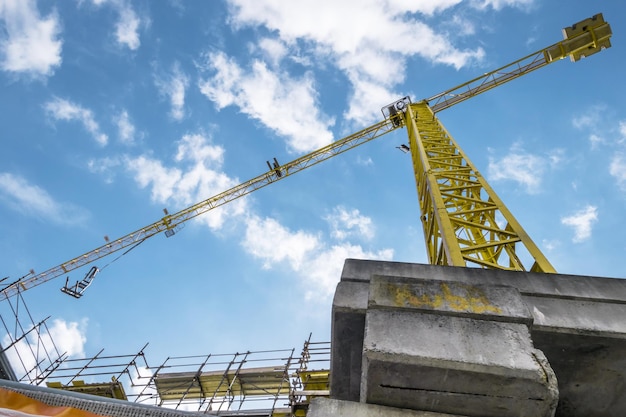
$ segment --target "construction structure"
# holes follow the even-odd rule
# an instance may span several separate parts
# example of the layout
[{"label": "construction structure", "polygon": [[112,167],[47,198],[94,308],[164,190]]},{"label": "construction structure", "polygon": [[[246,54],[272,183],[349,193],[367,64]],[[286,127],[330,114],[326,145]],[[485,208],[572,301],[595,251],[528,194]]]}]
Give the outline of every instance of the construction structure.
[{"label": "construction structure", "polygon": [[[311,416],[380,415],[382,405],[390,416],[412,408],[411,415],[450,416],[589,416],[585,398],[597,393],[591,384],[569,374],[568,361],[586,360],[582,373],[601,359],[587,353],[599,351],[615,359],[623,352],[626,329],[587,326],[577,313],[571,321],[564,320],[567,308],[591,306],[592,314],[619,313],[626,302],[626,288],[620,283],[600,281],[606,289],[595,298],[573,285],[550,283],[556,271],[436,117],[437,112],[568,56],[573,62],[610,46],[611,29],[600,13],[563,30],[564,40],[468,82],[414,104],[407,96],[382,108],[384,120],[314,152],[282,165],[275,159],[268,172],[174,214],[168,214],[156,222],[41,273],[32,273],[1,290],[5,299],[126,248],[131,248],[164,231],[169,238],[188,220],[404,126],[409,138],[407,149],[411,153],[430,268],[415,269],[391,264],[377,265],[360,276],[345,277],[355,263],[348,260],[333,303],[333,332],[329,383],[327,369],[309,367],[310,340],[299,356],[282,351],[282,365],[268,363],[275,358],[236,353],[230,360],[209,355],[195,358],[172,358],[150,372],[135,400],[156,400],[156,405],[179,407],[198,406],[194,411],[220,415],[304,416],[312,397],[332,397],[313,401]],[[89,384],[79,379],[100,357],[74,368],[68,382],[53,381],[50,372],[47,385],[69,391],[87,391]],[[579,339],[565,337],[537,348],[538,337],[557,337],[564,334],[582,336],[585,348],[559,363],[558,352]],[[593,402],[597,416],[626,414],[626,404],[617,398],[604,408]],[[129,398],[116,376],[109,385],[93,388],[113,398]],[[243,403],[249,397],[257,398],[264,407],[244,410]],[[588,291],[594,286],[586,280],[570,278]],[[560,310],[562,293],[575,302]],[[622,373],[625,367],[618,363],[610,372]],[[626,375],[610,381],[626,384]],[[140,351],[128,364],[144,356]],[[119,375],[129,374],[129,365]],[[515,282],[531,283],[527,288]],[[364,404],[357,407],[344,402]],[[532,331],[539,322],[538,333]]]},{"label": "construction structure", "polygon": [[[102,348],[95,356],[83,358],[70,358],[66,352],[60,352],[54,343],[45,320],[39,322],[19,320],[17,307],[11,299],[6,301],[15,315],[15,324],[11,319],[11,314],[0,314],[0,318],[10,342],[2,351],[4,361],[0,367],[3,373],[1,380],[17,381],[23,385],[11,385],[12,389],[25,393],[34,393],[45,399],[55,391],[67,393],[71,398],[55,405],[73,405],[72,399],[86,395],[98,404],[97,398],[107,406],[115,408],[119,401],[127,408],[139,405],[141,410],[150,410],[144,406],[228,416],[232,415],[270,417],[305,416],[312,396],[329,396],[330,343],[306,340],[299,351],[294,348],[278,350],[237,352],[229,354],[208,354],[196,356],[169,357],[156,366],[149,365],[146,352],[148,343],[133,354],[107,355]],[[22,296],[18,293],[19,307],[31,318]],[[33,392],[29,386],[38,387]],[[13,365],[9,364],[8,357],[12,359]]]}]

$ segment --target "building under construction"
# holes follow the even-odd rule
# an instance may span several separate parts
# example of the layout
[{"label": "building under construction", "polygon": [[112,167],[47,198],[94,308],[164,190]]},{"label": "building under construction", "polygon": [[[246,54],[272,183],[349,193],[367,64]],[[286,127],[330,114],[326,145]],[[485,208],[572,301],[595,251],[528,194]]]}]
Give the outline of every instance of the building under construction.
[{"label": "building under construction", "polygon": [[[626,323],[626,280],[559,275],[437,118],[436,113],[565,57],[575,61],[610,47],[611,29],[600,14],[563,29],[565,39],[505,66],[417,103],[406,96],[382,108],[383,121],[286,164],[270,163],[266,173],[136,231],[39,274],[32,273],[1,291],[9,314],[3,316],[5,331],[12,336],[1,357],[4,391],[24,396],[36,403],[111,416],[186,415],[193,413],[227,416],[305,416],[539,417],[626,416]],[[412,158],[429,265],[347,259],[333,301],[331,341],[305,340],[302,346],[283,350],[171,357],[159,364],[149,364],[146,345],[130,355],[106,355],[103,350],[91,358],[71,359],[48,343],[47,320],[33,320],[22,298],[23,291],[164,232],[171,235],[188,220],[399,128],[407,128],[408,144],[402,147]],[[20,367],[9,365],[7,355],[26,339],[33,339],[29,358],[19,358]],[[92,268],[84,280],[64,289],[79,298],[97,271]]]}]

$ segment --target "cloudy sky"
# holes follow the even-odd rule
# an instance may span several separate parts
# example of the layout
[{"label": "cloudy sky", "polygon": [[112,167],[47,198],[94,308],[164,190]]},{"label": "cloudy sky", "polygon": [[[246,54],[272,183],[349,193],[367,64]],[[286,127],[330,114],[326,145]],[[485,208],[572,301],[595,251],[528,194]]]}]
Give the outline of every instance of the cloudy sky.
[{"label": "cloudy sky", "polygon": [[[574,64],[566,59],[438,114],[442,121],[560,273],[624,277],[626,185],[626,89],[623,85],[625,5],[616,0],[602,2],[529,0],[305,0],[294,2],[271,0],[179,1],[81,0],[57,2],[45,0],[0,0],[0,228],[1,278],[18,279],[32,270],[41,272],[124,235],[162,218],[164,207],[172,213],[267,171],[267,159],[285,163],[382,119],[380,108],[406,94],[417,100],[441,92],[560,40],[561,29],[601,11],[614,28],[613,48]],[[49,315],[53,336],[72,356],[93,355],[103,347],[108,354],[131,354],[149,342],[147,353],[152,366],[169,356],[297,347],[313,332],[313,340],[330,340],[330,301],[346,257],[426,263],[425,250],[410,159],[396,148],[407,140],[402,129],[191,221],[173,237],[155,236],[122,257],[113,256],[96,262],[101,271],[80,301],[61,293],[64,276],[48,282],[24,294],[35,322]],[[72,282],[84,277],[87,268],[69,273]]]}]

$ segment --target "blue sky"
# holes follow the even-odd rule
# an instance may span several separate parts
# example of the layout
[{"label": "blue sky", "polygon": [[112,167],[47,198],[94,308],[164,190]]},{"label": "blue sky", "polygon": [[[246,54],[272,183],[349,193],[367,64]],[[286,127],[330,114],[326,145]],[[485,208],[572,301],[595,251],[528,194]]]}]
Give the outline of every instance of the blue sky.
[{"label": "blue sky", "polygon": [[[286,162],[380,120],[380,108],[405,94],[421,100],[561,40],[561,28],[601,12],[613,28],[613,48],[576,63],[563,60],[438,114],[441,120],[560,273],[624,278],[626,183],[626,89],[623,85],[625,4],[617,0],[599,2],[522,0],[322,1],[237,0],[217,1],[80,0],[72,1],[0,0],[0,231],[1,275],[16,279],[33,269],[39,273],[103,244],[105,236],[115,239],[161,218],[165,207],[172,213],[267,171],[266,160]],[[346,257],[426,263],[426,257],[410,158],[395,148],[406,141],[406,131],[400,130],[194,220],[173,237],[155,236],[114,262],[107,258],[96,263],[102,270],[79,301],[60,292],[65,280],[60,277],[24,293],[35,322],[49,315],[54,341],[73,356],[92,355],[102,348],[109,354],[132,354],[150,341],[147,353],[151,366],[170,356],[299,347],[312,331],[314,340],[330,339],[330,304]],[[70,273],[70,281],[81,279],[88,268]]]}]

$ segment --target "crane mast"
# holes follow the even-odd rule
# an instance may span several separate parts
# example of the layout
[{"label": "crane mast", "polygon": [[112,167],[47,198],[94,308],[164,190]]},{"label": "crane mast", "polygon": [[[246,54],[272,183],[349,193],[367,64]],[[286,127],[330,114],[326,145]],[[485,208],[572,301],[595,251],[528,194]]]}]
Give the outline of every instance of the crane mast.
[{"label": "crane mast", "polygon": [[[406,127],[408,134],[429,261],[435,264],[545,272],[556,272],[552,266],[435,116],[438,112],[565,57],[575,61],[610,47],[611,30],[601,13],[563,29],[563,40],[500,68],[417,103],[405,98],[383,108],[384,120],[281,166],[276,159],[267,172],[232,188],[173,214],[167,214],[160,220],[61,264],[40,273],[31,273],[0,290],[0,301],[126,248],[132,247],[164,231],[168,238],[185,222],[211,210],[372,140],[401,127]],[[522,245],[534,260],[530,267],[524,265],[518,253]]]},{"label": "crane mast", "polygon": [[[498,269],[552,273],[556,271],[474,166],[440,122],[426,101],[408,105],[404,115],[415,174],[425,240],[430,263],[438,265],[469,266]],[[520,246],[524,246],[535,262],[528,269],[517,254]]]}]

